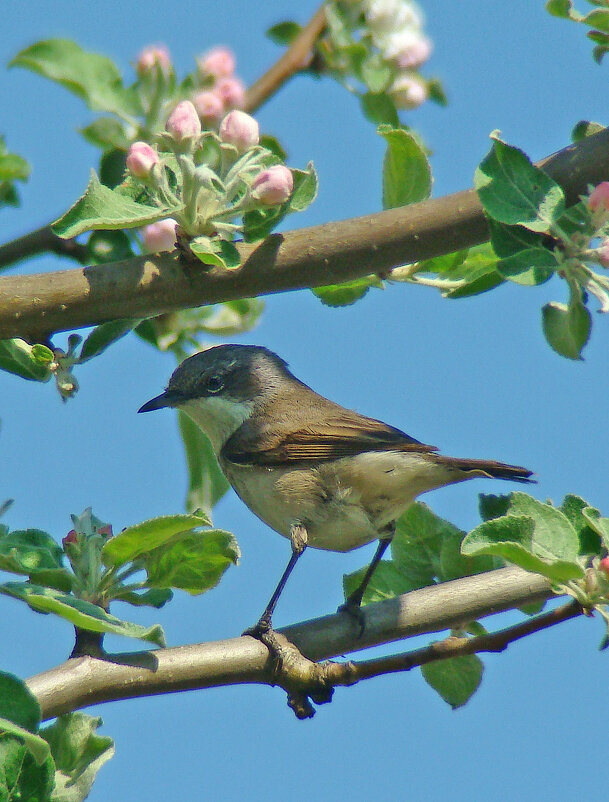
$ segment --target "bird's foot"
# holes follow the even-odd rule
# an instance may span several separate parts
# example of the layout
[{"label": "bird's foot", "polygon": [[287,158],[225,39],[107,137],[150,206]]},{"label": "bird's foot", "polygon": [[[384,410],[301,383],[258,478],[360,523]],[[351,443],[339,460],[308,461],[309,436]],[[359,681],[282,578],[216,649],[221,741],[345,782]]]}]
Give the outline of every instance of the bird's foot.
[{"label": "bird's foot", "polygon": [[245,630],[242,634],[244,636],[248,635],[262,641],[265,634],[272,630],[272,623],[270,617],[262,616],[255,626],[252,627]]},{"label": "bird's foot", "polygon": [[358,638],[361,638],[365,630],[365,617],[361,607],[361,600],[355,600],[351,598],[348,598],[345,603],[339,606],[337,610],[338,613],[347,613],[353,621],[358,625]]}]

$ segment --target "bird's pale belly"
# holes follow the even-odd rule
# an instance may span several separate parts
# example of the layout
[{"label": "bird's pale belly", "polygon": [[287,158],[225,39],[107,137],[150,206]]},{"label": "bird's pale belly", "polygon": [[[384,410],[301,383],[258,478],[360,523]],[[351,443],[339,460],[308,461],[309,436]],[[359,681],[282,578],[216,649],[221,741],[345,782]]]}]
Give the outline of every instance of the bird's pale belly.
[{"label": "bird's pale belly", "polygon": [[274,530],[289,538],[293,524],[303,524],[307,530],[309,545],[315,548],[344,552],[364,545],[378,538],[386,526],[402,514],[419,494],[443,483],[438,468],[419,455],[401,453],[370,452],[356,456],[320,464],[314,468],[293,468],[238,465],[221,460],[221,466],[237,494],[256,515]]}]

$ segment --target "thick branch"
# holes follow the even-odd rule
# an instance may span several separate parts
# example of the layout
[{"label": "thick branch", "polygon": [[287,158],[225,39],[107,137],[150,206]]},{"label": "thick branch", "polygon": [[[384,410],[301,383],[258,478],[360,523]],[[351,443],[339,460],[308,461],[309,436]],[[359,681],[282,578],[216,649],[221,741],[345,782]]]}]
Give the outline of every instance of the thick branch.
[{"label": "thick branch", "polygon": [[275,64],[248,89],[244,108],[251,113],[256,110],[289,79],[296,73],[307,67],[311,59],[315,43],[324,29],[325,25],[325,14],[324,5],[322,5],[288,48]]},{"label": "thick branch", "polygon": [[[275,683],[275,677],[266,647],[251,637],[240,637],[222,641],[144,652],[111,656],[104,660],[88,657],[74,658],[59,666],[29,679],[28,685],[40,702],[44,719],[69,711],[107,701],[217,686],[247,683]],[[424,633],[435,632],[461,626],[484,616],[551,597],[550,585],[543,577],[511,567],[453,581],[415,591],[390,600],[364,607],[365,629],[362,638],[358,637],[359,625],[345,614],[334,615],[296,625],[282,630],[307,658],[315,661]]]},{"label": "thick branch", "polygon": [[[175,310],[240,298],[342,282],[373,273],[385,274],[394,267],[474,245],[488,239],[487,224],[475,191],[469,190],[452,195],[371,215],[270,236],[260,244],[239,246],[244,261],[240,268],[228,271],[184,264],[173,256],[138,257],[121,262],[43,274],[0,278],[0,339],[16,336],[38,339],[53,332],[89,326],[112,319],[152,316]],[[564,188],[569,203],[574,203],[590,184],[609,178],[609,128],[550,156],[542,165]]]}]

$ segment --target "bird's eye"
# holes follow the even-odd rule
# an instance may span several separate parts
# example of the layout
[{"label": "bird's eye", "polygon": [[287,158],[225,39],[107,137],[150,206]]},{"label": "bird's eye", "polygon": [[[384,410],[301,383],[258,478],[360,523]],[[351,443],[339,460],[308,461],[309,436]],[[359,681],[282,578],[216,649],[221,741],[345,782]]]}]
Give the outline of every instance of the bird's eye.
[{"label": "bird's eye", "polygon": [[207,381],[207,391],[213,394],[217,393],[223,389],[224,385],[224,381],[220,376],[216,375],[211,375]]}]

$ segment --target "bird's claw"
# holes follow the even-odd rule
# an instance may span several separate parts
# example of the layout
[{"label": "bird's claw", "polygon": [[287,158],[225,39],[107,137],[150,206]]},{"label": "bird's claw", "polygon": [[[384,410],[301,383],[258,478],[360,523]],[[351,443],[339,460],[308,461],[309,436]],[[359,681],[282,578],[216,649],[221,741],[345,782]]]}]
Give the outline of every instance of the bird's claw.
[{"label": "bird's claw", "polygon": [[355,623],[359,626],[358,638],[361,638],[365,630],[365,617],[359,602],[348,599],[345,603],[339,606],[337,610],[338,613],[347,613]]}]

